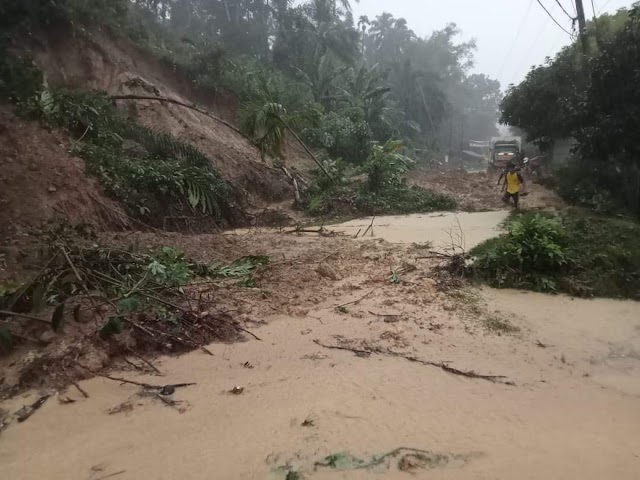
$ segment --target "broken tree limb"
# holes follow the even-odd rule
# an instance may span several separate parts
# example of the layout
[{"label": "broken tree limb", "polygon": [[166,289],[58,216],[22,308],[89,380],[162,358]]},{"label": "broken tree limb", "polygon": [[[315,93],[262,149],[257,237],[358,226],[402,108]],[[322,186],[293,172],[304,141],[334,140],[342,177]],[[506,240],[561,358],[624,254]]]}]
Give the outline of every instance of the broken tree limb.
[{"label": "broken tree limb", "polygon": [[194,104],[189,104],[175,99],[157,96],[131,95],[116,95],[111,97],[114,101],[121,100],[131,100],[154,101],[173,104],[187,108],[198,112],[226,126],[249,140],[252,140],[248,137],[235,126],[219,117],[201,108]]},{"label": "broken tree limb", "polygon": [[331,349],[350,351],[354,353],[360,357],[366,357],[370,356],[372,352],[368,350],[363,350],[347,347],[338,346],[332,345],[327,345],[322,343],[317,339],[313,342],[324,348]]},{"label": "broken tree limb", "polygon": [[372,235],[373,237],[373,225],[376,218],[376,216],[373,216],[373,217],[370,224],[363,234],[362,237],[365,237],[368,231],[371,230]]},{"label": "broken tree limb", "polygon": [[335,306],[334,308],[338,309],[347,306],[356,304],[360,302],[369,296],[376,291],[379,287],[373,289],[361,297],[353,301],[349,302],[339,305]]},{"label": "broken tree limb", "polygon": [[10,311],[0,310],[0,316],[8,316],[26,319],[35,321],[46,324],[50,326],[51,326],[51,321],[47,320],[30,315],[23,314]]},{"label": "broken tree limb", "polygon": [[157,374],[162,375],[162,372],[149,361],[142,356],[136,352],[131,348],[127,346],[126,349],[130,354],[137,358],[152,369],[152,370],[156,372]]},{"label": "broken tree limb", "polygon": [[396,357],[403,358],[406,360],[428,366],[438,367],[448,373],[467,377],[468,378],[473,378],[485,380],[495,383],[508,383],[504,381],[507,377],[502,375],[491,375],[479,374],[473,371],[466,371],[457,369],[449,366],[442,362],[437,362],[420,359],[414,356],[404,354],[390,350],[382,350],[380,353]]},{"label": "broken tree limb", "polygon": [[294,190],[294,196],[296,204],[297,205],[301,205],[302,203],[301,197],[297,180],[296,179],[287,169],[284,165],[280,167],[282,170],[292,183]]},{"label": "broken tree limb", "polygon": [[35,402],[30,405],[24,407],[16,413],[17,421],[21,423],[25,421],[33,415],[50,397],[50,395],[44,395],[36,400]]},{"label": "broken tree limb", "polygon": [[70,383],[82,394],[84,398],[89,398],[89,394],[82,388],[80,386],[77,382],[73,381]]},{"label": "broken tree limb", "polygon": [[509,385],[515,385],[514,382],[505,380],[508,377],[501,375],[491,375],[479,374],[473,371],[467,371],[448,366],[443,362],[437,362],[424,360],[414,356],[404,354],[387,349],[357,349],[349,347],[345,347],[334,345],[326,345],[317,340],[313,342],[325,348],[350,351],[360,357],[369,356],[372,354],[386,355],[400,358],[423,365],[436,367],[441,369],[448,373],[469,378],[479,379],[495,383],[501,383]]},{"label": "broken tree limb", "polygon": [[302,140],[290,126],[286,123],[282,122],[287,131],[289,131],[291,134],[302,147],[305,151],[313,160],[320,169],[327,177],[333,184],[335,181],[324,166],[311,151]]},{"label": "broken tree limb", "polygon": [[196,383],[186,383],[176,384],[160,385],[156,385],[124,379],[119,377],[115,377],[97,372],[77,362],[75,363],[81,368],[96,376],[98,376],[115,382],[135,385],[146,389],[153,390],[157,390],[166,391],[172,389],[196,385]]}]

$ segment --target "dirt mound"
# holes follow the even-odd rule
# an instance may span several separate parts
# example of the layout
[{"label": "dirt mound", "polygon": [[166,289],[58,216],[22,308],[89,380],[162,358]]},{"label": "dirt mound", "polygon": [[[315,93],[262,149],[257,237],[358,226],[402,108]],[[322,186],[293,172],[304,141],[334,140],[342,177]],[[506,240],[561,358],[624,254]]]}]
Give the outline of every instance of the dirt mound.
[{"label": "dirt mound", "polygon": [[50,131],[33,122],[23,120],[17,117],[7,105],[0,105],[0,244],[5,245],[21,232],[41,225],[50,221],[58,221],[89,224],[100,229],[109,228],[120,228],[127,225],[127,217],[117,203],[105,197],[97,181],[87,177],[83,161],[68,154],[67,141],[62,134]]},{"label": "dirt mound", "polygon": [[[94,33],[79,33],[75,35],[51,35],[30,47],[38,65],[46,72],[49,83],[77,88],[103,90],[115,95],[135,94],[167,97],[190,104],[195,101],[210,111],[231,122],[235,119],[236,103],[230,96],[218,93],[206,94],[196,89],[174,71],[157,61],[147,53],[141,51],[124,41],[98,31]],[[248,207],[262,207],[270,203],[289,199],[293,200],[293,190],[288,180],[280,169],[270,167],[262,160],[258,150],[245,138],[232,129],[204,115],[181,106],[149,101],[127,101],[118,103],[133,117],[152,128],[168,133],[193,144],[211,158],[215,166],[233,186],[240,200]],[[302,171],[309,171],[312,161],[297,149],[288,148],[288,164]]]}]

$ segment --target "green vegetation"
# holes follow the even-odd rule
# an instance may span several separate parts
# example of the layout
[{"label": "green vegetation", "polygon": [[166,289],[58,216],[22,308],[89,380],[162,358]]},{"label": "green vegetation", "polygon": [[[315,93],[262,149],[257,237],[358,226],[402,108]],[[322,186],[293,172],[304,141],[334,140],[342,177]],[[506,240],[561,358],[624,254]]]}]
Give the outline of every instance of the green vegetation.
[{"label": "green vegetation", "polygon": [[50,88],[39,71],[27,57],[15,54],[6,48],[0,48],[3,54],[0,63],[0,97],[6,98],[17,104],[19,113],[39,120],[47,125],[64,128],[75,138],[71,150],[86,161],[89,172],[99,178],[108,193],[125,205],[132,216],[142,218],[153,224],[161,224],[164,216],[191,214],[212,216],[218,220],[226,215],[231,194],[229,187],[212,165],[211,161],[199,150],[166,134],[157,132],[126,117],[114,104],[108,95],[98,92],[79,92]]},{"label": "green vegetation", "polygon": [[621,9],[616,15],[604,15],[588,25],[589,49],[585,54],[579,42],[567,47],[545,65],[533,69],[521,84],[510,88],[501,106],[502,112],[501,121],[525,130],[529,139],[545,151],[556,139],[573,138],[577,144],[573,159],[557,175],[559,191],[569,202],[586,206],[598,212],[626,211],[640,216],[640,145],[637,134],[640,129],[640,90],[637,80],[640,74],[640,3],[636,2],[630,9]]},{"label": "green vegetation", "polygon": [[620,218],[609,218],[574,209],[557,216],[529,213],[513,216],[508,225],[508,233],[487,241],[473,249],[471,253],[474,259],[471,271],[477,277],[495,287],[522,288],[540,291],[563,292],[580,296],[601,296],[640,299],[640,224],[632,220]]},{"label": "green vegetation", "polygon": [[[451,137],[462,146],[468,139],[496,134],[494,116],[500,97],[499,83],[482,75],[468,74],[473,62],[474,42],[455,42],[460,32],[453,23],[423,39],[409,29],[406,21],[387,14],[371,19],[354,19],[349,0],[311,0],[298,4],[286,0],[228,1],[184,0],[166,3],[149,0],[90,1],[86,0],[32,0],[25,2],[0,1],[0,33],[15,51],[11,38],[47,30],[73,29],[78,36],[101,28],[128,38],[207,92],[230,91],[239,99],[238,125],[263,153],[279,162],[283,160],[288,136],[323,161],[316,162],[329,185],[320,185],[320,178],[305,195],[309,213],[325,215],[342,211],[409,213],[454,208],[452,200],[403,183],[404,168],[380,159],[380,145],[404,143],[403,155],[431,163],[434,157],[454,153]],[[38,115],[53,125],[67,127],[80,139],[76,149],[113,195],[124,202],[132,213],[152,222],[162,205],[171,204],[170,215],[189,209],[221,217],[228,202],[228,189],[197,151],[129,122],[104,98],[50,90],[33,70],[29,59],[13,51],[16,61],[0,60],[0,94],[15,101],[31,103],[35,95],[40,96]],[[143,149],[122,148],[120,139],[140,144]],[[367,181],[343,179],[341,174],[367,175]],[[332,165],[343,165],[337,176],[330,173]]]},{"label": "green vegetation", "polygon": [[[144,252],[133,246],[122,248],[100,245],[93,231],[82,226],[72,227],[62,225],[42,232],[41,240],[46,247],[42,257],[48,259],[36,278],[21,284],[0,284],[0,317],[30,312],[30,317],[55,306],[50,326],[57,332],[64,331],[63,314],[66,304],[73,305],[73,318],[82,324],[86,311],[101,312],[95,320],[101,338],[105,340],[122,332],[133,319],[143,317],[152,330],[185,331],[200,328],[187,318],[193,314],[192,302],[200,300],[188,295],[188,285],[197,278],[225,282],[243,287],[257,287],[255,275],[259,268],[269,264],[269,257],[261,256],[242,257],[229,264],[213,266],[194,261],[175,248],[166,246]],[[0,352],[11,345],[11,329],[0,329]],[[193,340],[185,333],[186,339],[181,340],[183,346],[193,347]],[[186,301],[190,308],[181,306]]]},{"label": "green vegetation", "polygon": [[345,165],[339,161],[328,166],[333,173],[332,177],[336,180],[335,184],[320,177],[309,189],[307,208],[310,214],[329,216],[357,212],[367,214],[393,213],[400,214],[405,213],[428,212],[438,210],[453,210],[457,205],[452,197],[428,191],[420,187],[408,185],[403,175],[414,162],[401,153],[405,148],[399,141],[388,141],[383,146],[373,142],[371,147],[372,151],[366,163],[355,172],[363,174],[364,180],[347,182],[344,178]]}]

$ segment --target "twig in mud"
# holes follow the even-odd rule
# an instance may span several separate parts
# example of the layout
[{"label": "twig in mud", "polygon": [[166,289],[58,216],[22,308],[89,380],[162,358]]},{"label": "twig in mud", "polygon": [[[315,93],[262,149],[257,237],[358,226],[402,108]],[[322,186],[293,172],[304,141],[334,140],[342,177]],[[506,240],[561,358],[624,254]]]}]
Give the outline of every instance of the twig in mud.
[{"label": "twig in mud", "polygon": [[363,350],[347,347],[328,345],[322,343],[317,339],[313,342],[324,348],[331,349],[350,351],[354,353],[360,357],[366,357],[370,356],[372,352],[368,350]]},{"label": "twig in mud", "polygon": [[126,470],[122,470],[117,472],[100,477],[93,479],[90,480],[105,480],[121,474],[126,473]]},{"label": "twig in mud", "polygon": [[540,340],[537,340],[536,343],[537,346],[541,348],[546,348],[554,346],[552,345],[542,343]]},{"label": "twig in mud", "polygon": [[200,349],[204,352],[211,356],[215,356],[209,349],[203,346],[201,346]]},{"label": "twig in mud", "polygon": [[140,382],[125,379],[111,376],[100,373],[90,369],[82,364],[75,362],[78,366],[94,375],[116,382],[130,384],[138,386],[147,389],[152,390],[156,390],[167,391],[172,389],[185,387],[189,386],[196,385],[196,383],[184,383],[178,384],[160,385],[156,385]]},{"label": "twig in mud", "polygon": [[356,300],[339,305],[338,305],[333,308],[337,309],[351,305],[357,304],[366,298],[379,288],[380,287],[378,287],[368,292],[368,293]]},{"label": "twig in mud", "polygon": [[362,230],[363,229],[359,229],[354,238],[355,238],[357,239],[359,235]]},{"label": "twig in mud", "polygon": [[50,395],[44,395],[36,400],[35,402],[28,406],[23,407],[22,409],[17,412],[16,411],[17,421],[21,423],[25,421],[33,415],[50,397]]},{"label": "twig in mud", "polygon": [[372,311],[369,311],[370,314],[375,316],[382,317],[400,317],[403,315],[399,314],[390,314],[376,313]]},{"label": "twig in mud", "polygon": [[73,381],[70,383],[82,394],[84,398],[89,398],[89,394],[82,388],[80,386],[77,382]]},{"label": "twig in mud", "polygon": [[449,373],[466,377],[480,379],[489,381],[493,383],[505,383],[512,384],[512,382],[507,382],[501,381],[508,377],[501,375],[489,375],[479,374],[473,371],[463,371],[447,365],[443,362],[436,362],[425,360],[423,360],[413,356],[403,354],[389,350],[386,350],[381,352],[388,355],[405,359],[412,362],[419,363],[424,365],[437,367]]},{"label": "twig in mud", "polygon": [[363,234],[362,237],[365,237],[368,231],[371,230],[371,236],[373,236],[373,225],[376,218],[376,216],[373,216],[373,217],[370,224]]},{"label": "twig in mud", "polygon": [[160,375],[162,375],[162,372],[151,363],[151,362],[140,355],[132,349],[130,347],[126,346],[126,350],[132,355],[139,359],[153,370]]},{"label": "twig in mud", "polygon": [[516,385],[510,381],[503,381],[508,377],[501,375],[489,375],[479,374],[473,371],[468,371],[460,370],[456,368],[448,366],[445,362],[437,362],[420,359],[414,356],[404,354],[390,350],[376,349],[370,349],[364,350],[346,347],[322,344],[319,340],[314,340],[315,343],[325,348],[343,350],[354,352],[359,357],[369,356],[373,353],[381,355],[387,355],[402,358],[406,360],[428,366],[438,367],[448,373],[461,376],[489,381],[493,383],[503,383],[509,385]]},{"label": "twig in mud", "polygon": [[303,233],[312,233],[319,234],[323,236],[333,236],[337,235],[337,232],[331,230],[325,229],[323,226],[318,229],[309,229],[298,227],[293,230],[282,232],[286,234]]}]

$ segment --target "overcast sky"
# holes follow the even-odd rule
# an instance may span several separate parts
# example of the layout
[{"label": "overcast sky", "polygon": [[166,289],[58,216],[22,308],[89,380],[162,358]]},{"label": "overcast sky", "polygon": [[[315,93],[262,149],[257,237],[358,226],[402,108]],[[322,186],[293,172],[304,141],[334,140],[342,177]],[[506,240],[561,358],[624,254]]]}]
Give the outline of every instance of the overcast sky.
[{"label": "overcast sky", "polygon": [[[367,15],[370,19],[386,11],[397,17],[405,17],[411,29],[420,36],[427,36],[434,30],[443,28],[448,22],[455,22],[462,31],[462,39],[476,38],[478,49],[475,56],[475,71],[497,78],[504,89],[511,83],[517,83],[523,79],[531,66],[541,64],[547,56],[552,56],[571,41],[570,37],[553,22],[535,0],[360,0],[359,5],[352,0],[356,20],[361,15]],[[573,0],[541,0],[551,13],[567,30],[571,31],[571,21],[562,11],[557,1],[561,2],[569,14],[574,15]],[[618,9],[632,5],[632,0],[593,0],[596,12],[614,12]],[[593,16],[591,0],[584,0],[587,17]]]}]

